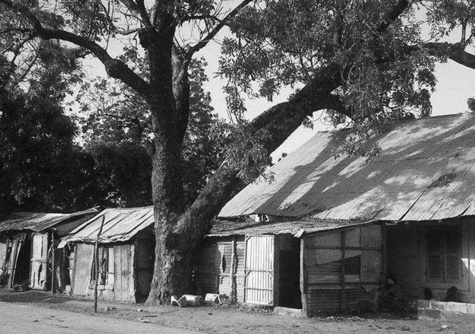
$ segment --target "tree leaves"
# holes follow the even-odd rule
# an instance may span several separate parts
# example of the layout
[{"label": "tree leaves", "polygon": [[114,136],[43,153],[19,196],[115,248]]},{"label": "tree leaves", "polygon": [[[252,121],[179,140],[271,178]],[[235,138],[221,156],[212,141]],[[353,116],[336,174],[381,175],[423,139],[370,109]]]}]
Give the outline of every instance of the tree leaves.
[{"label": "tree leaves", "polygon": [[78,210],[102,203],[103,196],[95,186],[95,182],[91,178],[92,170],[88,164],[87,156],[83,154],[79,148],[74,145],[73,140],[76,133],[76,127],[70,118],[64,115],[62,109],[54,99],[44,98],[44,94],[50,90],[46,88],[28,96],[20,92],[13,94],[3,94],[0,100],[0,145],[1,149],[0,154],[0,211],[7,212],[20,209],[30,211],[61,211]]}]

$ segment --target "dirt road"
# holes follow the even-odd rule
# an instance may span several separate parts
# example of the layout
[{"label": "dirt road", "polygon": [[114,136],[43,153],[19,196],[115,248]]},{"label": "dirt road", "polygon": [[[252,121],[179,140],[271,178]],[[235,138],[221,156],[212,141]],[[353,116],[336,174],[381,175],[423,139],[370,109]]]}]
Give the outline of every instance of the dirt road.
[{"label": "dirt road", "polygon": [[13,303],[0,302],[0,333],[19,334],[40,334],[44,333],[53,334],[91,334],[95,333],[99,334],[129,334],[133,333],[150,334],[193,334],[198,332],[187,331],[182,329],[176,329],[160,326],[153,324],[127,320],[109,318],[69,312],[56,309],[55,310],[36,306]]},{"label": "dirt road", "polygon": [[388,314],[374,314],[341,317],[337,316],[306,319],[293,318],[242,307],[208,307],[182,308],[167,306],[149,307],[139,304],[124,304],[99,301],[99,314],[93,314],[93,301],[34,291],[16,292],[0,289],[0,334],[7,333],[46,334],[93,333],[162,333],[166,334],[185,333],[197,333],[220,334],[224,333],[249,334],[272,334],[276,333],[295,334],[307,334],[324,333],[329,334],[352,333],[362,333],[406,334],[410,333],[427,334],[437,333],[450,334],[475,333],[475,318],[462,317],[444,320],[420,320],[403,317],[395,317]]}]

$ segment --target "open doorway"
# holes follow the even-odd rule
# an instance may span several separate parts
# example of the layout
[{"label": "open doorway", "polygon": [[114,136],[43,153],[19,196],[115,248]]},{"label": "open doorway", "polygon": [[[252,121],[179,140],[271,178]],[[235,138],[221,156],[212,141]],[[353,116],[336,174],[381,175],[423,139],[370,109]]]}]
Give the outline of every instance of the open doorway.
[{"label": "open doorway", "polygon": [[29,277],[31,260],[31,238],[27,235],[23,240],[23,242],[19,241],[19,248],[14,270],[13,285],[22,284],[29,281]]},{"label": "open doorway", "polygon": [[278,306],[300,309],[302,308],[300,285],[300,239],[296,238],[291,235],[281,235],[279,241],[280,245],[279,258],[279,295]]},{"label": "open doorway", "polygon": [[[153,273],[155,258],[155,241],[152,228],[139,235],[143,238],[138,238],[136,244],[136,251],[137,253],[135,259],[136,262],[135,267],[135,274],[136,284],[135,294],[136,302],[140,303],[145,301],[147,299],[151,289],[151,284],[153,277]],[[149,232],[148,236],[145,232]]]}]

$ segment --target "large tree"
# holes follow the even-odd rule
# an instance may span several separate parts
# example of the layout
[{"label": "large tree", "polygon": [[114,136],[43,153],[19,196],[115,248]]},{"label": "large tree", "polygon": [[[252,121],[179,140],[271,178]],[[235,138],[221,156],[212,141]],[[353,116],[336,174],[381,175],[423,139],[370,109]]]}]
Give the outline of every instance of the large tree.
[{"label": "large tree", "polygon": [[[37,40],[58,40],[77,48],[68,51],[79,56],[92,55],[102,62],[109,76],[122,81],[146,102],[151,114],[153,138],[152,189],[155,212],[156,262],[149,302],[167,302],[171,295],[189,292],[192,255],[203,236],[211,228],[213,219],[223,205],[242,184],[242,177],[268,161],[267,154],[278,146],[313,112],[320,109],[331,109],[336,123],[345,115],[355,120],[355,136],[365,136],[369,129],[406,115],[407,110],[416,110],[424,116],[430,113],[429,95],[434,85],[433,66],[435,61],[449,58],[469,67],[475,67],[475,58],[464,50],[473,40],[466,32],[472,25],[473,2],[449,0],[439,1],[368,0],[364,1],[324,0],[242,1],[229,11],[220,2],[205,0],[39,1],[0,0],[2,40],[8,40],[12,63],[29,64],[28,57],[16,58],[16,51],[34,47]],[[229,27],[229,38],[224,41],[220,72],[230,79],[226,91],[231,109],[240,120],[243,107],[240,92],[270,98],[284,85],[299,87],[288,101],[274,106],[246,125],[236,137],[242,139],[227,150],[227,158],[191,205],[185,205],[182,150],[189,119],[189,66],[196,53],[205,47],[225,27]],[[136,33],[143,51],[143,59],[150,71],[148,76],[143,76],[120,59],[111,57],[105,46],[114,39],[122,39]],[[416,12],[425,8],[433,39],[429,44],[422,40]],[[438,39],[461,27],[461,41],[455,44],[443,43]],[[190,39],[184,39],[184,30],[195,32]],[[355,150],[364,154],[364,150],[350,145]]]}]

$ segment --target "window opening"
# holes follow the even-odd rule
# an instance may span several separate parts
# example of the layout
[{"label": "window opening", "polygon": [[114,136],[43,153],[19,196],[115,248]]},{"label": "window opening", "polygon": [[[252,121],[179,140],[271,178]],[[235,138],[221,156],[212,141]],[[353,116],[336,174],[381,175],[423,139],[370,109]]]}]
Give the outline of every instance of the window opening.
[{"label": "window opening", "polygon": [[443,283],[458,280],[460,280],[462,275],[460,262],[461,254],[461,226],[431,226],[426,228],[425,234],[426,240],[426,277],[430,280]]}]

